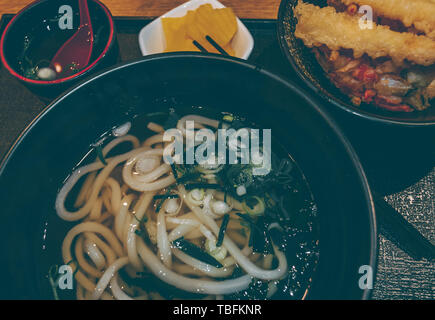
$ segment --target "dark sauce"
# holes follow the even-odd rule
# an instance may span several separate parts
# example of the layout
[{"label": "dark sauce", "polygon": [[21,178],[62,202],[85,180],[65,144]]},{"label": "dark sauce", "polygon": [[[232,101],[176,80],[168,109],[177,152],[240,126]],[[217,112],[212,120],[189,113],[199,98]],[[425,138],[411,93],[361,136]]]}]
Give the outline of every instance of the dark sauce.
[{"label": "dark sauce", "polygon": [[[72,15],[73,29],[60,29],[59,24],[59,19],[64,15],[58,13],[59,7],[65,3],[58,1],[53,1],[43,12],[40,18],[30,17],[28,25],[31,26],[19,35],[17,35],[15,52],[19,53],[15,59],[14,64],[21,75],[29,79],[40,80],[37,75],[38,70],[42,68],[49,67],[51,60],[60,48],[77,30],[79,26],[80,17],[77,3],[73,2],[68,4],[72,7],[73,17]],[[91,19],[93,25],[94,39],[94,45],[90,62],[95,61],[102,53],[108,41],[110,29],[108,20],[100,7],[92,1],[89,1],[89,7]],[[80,71],[80,69],[72,65],[67,67],[72,71],[68,74],[72,75]],[[37,15],[41,13],[34,13]]]}]

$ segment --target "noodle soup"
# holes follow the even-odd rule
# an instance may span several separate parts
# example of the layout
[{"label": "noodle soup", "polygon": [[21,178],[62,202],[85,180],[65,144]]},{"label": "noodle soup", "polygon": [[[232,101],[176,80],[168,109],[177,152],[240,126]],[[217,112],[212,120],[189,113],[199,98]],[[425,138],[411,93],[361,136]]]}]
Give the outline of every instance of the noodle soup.
[{"label": "noodle soup", "polygon": [[[58,216],[69,223],[61,245],[56,249],[61,251],[63,262],[49,269],[49,278],[55,298],[74,298],[65,290],[58,290],[60,267],[74,275],[74,297],[81,299],[299,299],[306,297],[318,260],[318,228],[315,204],[305,178],[293,160],[272,135],[270,152],[266,147],[268,142],[265,133],[258,135],[258,127],[237,116],[227,113],[206,117],[201,114],[178,115],[174,109],[169,112],[138,117],[106,134],[73,171],[59,190],[55,205]],[[214,153],[205,148],[204,140],[216,142],[220,132],[231,132],[221,144],[225,146],[225,161],[220,161],[222,154]],[[182,157],[172,162],[164,155],[174,156],[176,139],[166,137],[171,130],[180,134]],[[254,174],[260,166],[257,160],[259,153],[270,165],[270,170],[259,174]],[[248,153],[243,152],[244,132],[250,135]],[[253,137],[258,138],[258,151],[249,153]],[[189,155],[206,155],[207,161],[199,161],[195,156],[192,163],[188,163]],[[205,139],[201,132],[208,132],[209,140]],[[229,161],[231,152],[235,155],[234,161]]]}]

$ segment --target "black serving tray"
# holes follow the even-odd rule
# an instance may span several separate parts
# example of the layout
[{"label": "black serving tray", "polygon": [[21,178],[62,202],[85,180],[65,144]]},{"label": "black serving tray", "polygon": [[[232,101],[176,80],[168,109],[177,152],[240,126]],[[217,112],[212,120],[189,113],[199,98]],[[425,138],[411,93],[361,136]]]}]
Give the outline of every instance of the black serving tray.
[{"label": "black serving tray", "polygon": [[[344,131],[360,157],[372,188],[374,192],[383,197],[428,239],[435,242],[435,215],[434,211],[435,185],[435,134],[433,128],[404,128],[381,125],[359,119],[326,104],[326,109],[335,119]],[[379,239],[378,272],[372,297],[378,299],[435,299],[435,264],[425,260],[415,261],[382,235]],[[34,95],[9,75],[5,69],[0,65],[0,159],[3,157],[21,131],[33,120],[47,104]],[[280,75],[306,89],[305,85],[297,76],[281,52],[277,39],[275,20],[249,20],[242,20],[254,37],[255,47],[248,61],[255,65]],[[120,51],[120,62],[139,58],[141,54],[138,42],[138,32],[154,18],[115,17]],[[14,15],[4,14],[0,22],[0,34]],[[291,106],[291,101],[282,101],[287,105]]]}]

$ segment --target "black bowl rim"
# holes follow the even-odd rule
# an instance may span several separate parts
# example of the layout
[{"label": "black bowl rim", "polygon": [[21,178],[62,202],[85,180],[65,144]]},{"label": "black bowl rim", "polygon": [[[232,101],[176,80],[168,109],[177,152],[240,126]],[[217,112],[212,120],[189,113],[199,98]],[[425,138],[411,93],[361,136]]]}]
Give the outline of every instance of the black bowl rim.
[{"label": "black bowl rim", "polygon": [[10,29],[20,17],[24,13],[43,2],[47,2],[49,0],[36,0],[23,8],[11,19],[4,29],[0,42],[0,54],[1,62],[12,76],[23,82],[41,86],[67,83],[75,80],[85,75],[90,71],[94,69],[103,58],[110,50],[116,39],[116,29],[112,14],[104,4],[98,0],[91,0],[101,7],[107,18],[110,26],[110,31],[109,38],[101,54],[90,64],[85,68],[77,73],[67,77],[48,81],[30,79],[21,75],[10,66],[4,54],[4,46],[6,37]]},{"label": "black bowl rim", "polygon": [[349,108],[345,105],[340,103],[334,99],[327,96],[318,90],[318,89],[301,71],[297,65],[293,57],[290,53],[290,51],[284,36],[285,35],[284,22],[284,16],[286,12],[287,5],[289,0],[281,0],[278,13],[277,22],[277,35],[279,44],[282,52],[286,57],[294,71],[295,71],[301,80],[316,94],[324,100],[333,105],[346,112],[364,119],[385,125],[393,125],[407,127],[424,127],[435,126],[435,120],[431,121],[419,121],[395,120],[384,117],[361,109],[357,111]]},{"label": "black bowl rim", "polygon": [[[364,196],[369,210],[370,238],[370,266],[373,271],[373,279],[376,279],[377,268],[378,244],[378,234],[377,221],[373,196],[365,173],[357,154],[347,138],[336,123],[329,114],[308,95],[305,91],[289,81],[260,67],[250,64],[245,60],[229,56],[223,56],[218,54],[187,52],[175,52],[173,53],[163,53],[150,55],[126,62],[107,68],[84,80],[74,86],[57,98],[42,110],[28,125],[17,138],[3,158],[0,162],[0,176],[2,175],[8,163],[19,146],[32,129],[41,119],[61,102],[80,88],[114,71],[138,64],[145,63],[149,61],[186,58],[191,59],[202,59],[210,61],[225,61],[229,63],[233,63],[248,69],[255,70],[274,80],[279,82],[298,95],[316,110],[331,128],[341,142],[350,157],[364,191]],[[372,289],[364,289],[361,299],[366,300],[371,299]]]}]

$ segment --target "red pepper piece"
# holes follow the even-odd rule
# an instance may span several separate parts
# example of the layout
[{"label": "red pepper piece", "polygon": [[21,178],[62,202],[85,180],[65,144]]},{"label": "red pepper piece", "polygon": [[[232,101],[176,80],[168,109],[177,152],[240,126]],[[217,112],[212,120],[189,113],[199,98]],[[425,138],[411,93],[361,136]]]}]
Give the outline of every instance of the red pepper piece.
[{"label": "red pepper piece", "polygon": [[376,91],[369,89],[365,91],[363,99],[366,102],[371,102],[376,95]]},{"label": "red pepper piece", "polygon": [[376,73],[375,69],[372,68],[365,64],[361,64],[360,66],[353,71],[352,76],[357,79],[364,82],[368,82],[377,81],[378,77],[377,73]]},{"label": "red pepper piece", "polygon": [[381,108],[391,111],[396,112],[412,112],[415,110],[413,109],[407,105],[392,105],[380,103],[377,103],[376,105]]},{"label": "red pepper piece", "polygon": [[363,77],[363,81],[366,82],[376,81],[378,80],[378,76],[374,68],[369,68],[364,72]]},{"label": "red pepper piece", "polygon": [[378,95],[376,98],[376,102],[379,103],[383,103],[393,105],[400,105],[402,102],[402,98],[400,97],[394,96],[390,96]]},{"label": "red pepper piece", "polygon": [[361,64],[360,66],[353,71],[352,76],[357,79],[361,81],[363,81],[365,71],[366,72],[368,68],[369,67],[365,64]]}]

